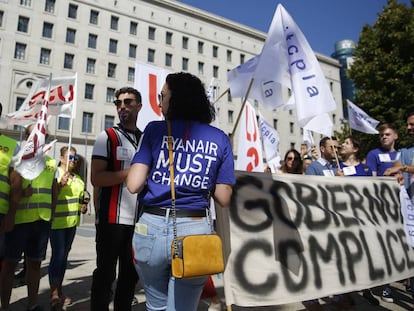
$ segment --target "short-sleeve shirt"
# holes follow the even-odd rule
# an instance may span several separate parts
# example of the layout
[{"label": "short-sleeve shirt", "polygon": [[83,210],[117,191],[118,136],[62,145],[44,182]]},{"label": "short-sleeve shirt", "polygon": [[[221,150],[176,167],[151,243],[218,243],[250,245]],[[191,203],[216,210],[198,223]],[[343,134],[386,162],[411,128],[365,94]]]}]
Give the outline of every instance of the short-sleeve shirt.
[{"label": "short-sleeve shirt", "polygon": [[[176,200],[176,208],[181,209],[187,208],[192,209],[205,209],[209,207],[209,197],[214,190],[216,184],[235,184],[234,159],[229,138],[223,131],[210,125],[197,122],[175,120],[171,122],[173,141],[174,165]],[[165,208],[171,208],[171,196],[167,126],[165,121],[153,121],[147,125],[132,163],[141,163],[147,165],[150,169],[146,186],[139,196],[140,200],[144,205]]]},{"label": "short-sleeve shirt", "polygon": [[[92,154],[92,159],[98,159],[108,161],[108,170],[117,171],[126,169],[130,167],[131,160],[136,151],[138,143],[136,133],[121,129],[117,126],[100,133],[97,137]],[[123,183],[109,187],[104,187],[101,189],[98,203],[99,205],[97,220],[100,223],[122,224],[129,225],[134,225],[137,219],[138,209],[137,194],[131,194],[128,190],[124,181]],[[110,143],[109,133],[113,133],[113,139],[117,143]]]},{"label": "short-sleeve shirt", "polygon": [[377,172],[377,176],[384,176],[384,174],[385,170],[393,166],[393,161],[395,160],[398,153],[397,151],[391,151],[393,152],[383,150],[379,148],[377,148],[368,152],[366,159],[366,164],[369,169],[373,172]]}]

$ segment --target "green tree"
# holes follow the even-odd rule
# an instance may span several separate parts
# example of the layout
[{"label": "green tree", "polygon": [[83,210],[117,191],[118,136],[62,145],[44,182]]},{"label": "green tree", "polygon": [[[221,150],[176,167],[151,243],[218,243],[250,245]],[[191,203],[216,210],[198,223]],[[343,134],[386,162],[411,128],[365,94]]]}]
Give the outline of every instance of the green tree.
[{"label": "green tree", "polygon": [[[355,103],[371,116],[383,123],[393,123],[399,130],[399,137],[398,146],[405,146],[413,142],[407,137],[404,115],[407,111],[414,111],[414,0],[411,0],[411,7],[400,3],[396,0],[388,0],[374,25],[365,25],[362,30],[354,54],[355,60],[347,74],[356,86]],[[378,135],[357,134],[363,143],[365,154],[369,150],[378,146]]]}]

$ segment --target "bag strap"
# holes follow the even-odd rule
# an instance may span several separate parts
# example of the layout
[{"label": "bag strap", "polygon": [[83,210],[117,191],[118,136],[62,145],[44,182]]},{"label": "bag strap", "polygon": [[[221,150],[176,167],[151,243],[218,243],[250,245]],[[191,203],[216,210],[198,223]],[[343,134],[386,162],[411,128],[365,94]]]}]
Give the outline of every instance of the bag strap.
[{"label": "bag strap", "polygon": [[168,141],[169,163],[170,178],[171,198],[171,203],[172,209],[171,207],[173,222],[173,238],[174,254],[174,258],[179,256],[177,244],[177,229],[176,218],[175,193],[174,174],[174,170],[173,147],[173,139],[172,135],[171,122],[168,120],[166,120],[167,125],[168,137]]}]

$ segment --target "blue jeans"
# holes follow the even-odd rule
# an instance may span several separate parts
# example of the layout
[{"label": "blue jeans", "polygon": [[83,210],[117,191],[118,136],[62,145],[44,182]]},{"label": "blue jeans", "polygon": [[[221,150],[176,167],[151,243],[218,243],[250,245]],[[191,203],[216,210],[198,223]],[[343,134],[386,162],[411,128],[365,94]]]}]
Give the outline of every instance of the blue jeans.
[{"label": "blue jeans", "polygon": [[[135,227],[135,231],[132,244],[133,243],[135,266],[144,287],[146,298],[146,306],[148,311],[159,311],[163,310],[170,311],[196,311],[202,290],[207,279],[206,277],[183,279],[175,279],[171,274],[171,246],[173,239],[173,221],[171,217],[160,216],[144,213]],[[211,233],[211,226],[208,217],[194,219],[185,217],[186,218],[177,218],[178,236],[182,236],[196,234],[206,234]]]},{"label": "blue jeans", "polygon": [[51,256],[48,273],[49,277],[49,283],[52,285],[62,285],[67,265],[68,257],[75,235],[76,231],[76,226],[71,228],[59,229],[52,229],[50,232]]}]

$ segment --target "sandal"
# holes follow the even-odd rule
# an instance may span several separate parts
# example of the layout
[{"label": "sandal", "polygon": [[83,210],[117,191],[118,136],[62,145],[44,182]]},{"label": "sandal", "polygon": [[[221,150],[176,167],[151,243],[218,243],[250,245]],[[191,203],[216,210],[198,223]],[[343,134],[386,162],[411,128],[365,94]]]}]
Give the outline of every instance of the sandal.
[{"label": "sandal", "polygon": [[63,307],[62,302],[60,298],[53,298],[52,300],[51,298],[50,305],[51,309],[49,310],[54,311],[60,311],[64,310],[61,308]]}]

